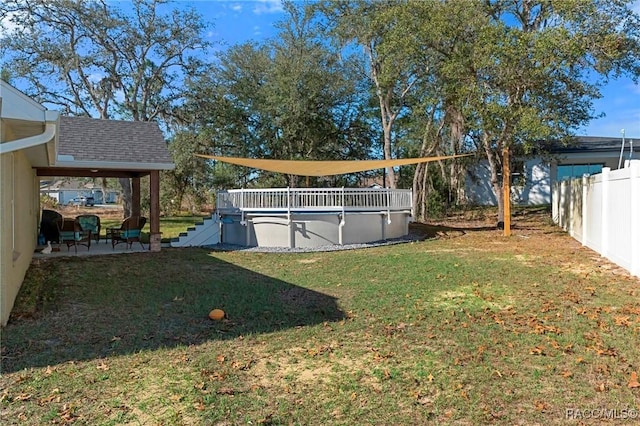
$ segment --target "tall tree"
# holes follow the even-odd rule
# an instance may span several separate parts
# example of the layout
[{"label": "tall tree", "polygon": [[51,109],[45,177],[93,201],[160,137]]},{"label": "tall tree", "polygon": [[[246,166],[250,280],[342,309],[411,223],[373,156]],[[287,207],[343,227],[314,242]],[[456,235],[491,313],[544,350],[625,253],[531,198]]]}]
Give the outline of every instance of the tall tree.
[{"label": "tall tree", "polygon": [[602,80],[625,72],[637,79],[640,75],[639,24],[638,16],[630,10],[626,1],[560,1],[556,2],[527,0],[523,1],[486,1],[482,12],[492,20],[477,38],[474,56],[475,89],[474,108],[477,128],[490,165],[492,186],[499,203],[499,217],[504,217],[505,207],[509,202],[509,178],[505,176],[509,158],[515,145],[530,149],[537,141],[568,138],[578,127],[593,119],[592,99],[599,96],[599,84]]},{"label": "tall tree", "polygon": [[[168,123],[175,118],[176,112],[184,97],[184,79],[200,71],[203,65],[196,55],[208,47],[208,42],[202,37],[206,25],[201,16],[189,9],[163,12],[166,0],[133,0],[130,9],[125,11],[118,9],[116,4],[100,0],[35,0],[31,1],[7,0],[0,7],[0,16],[13,21],[18,27],[0,40],[3,54],[2,66],[10,69],[13,76],[27,83],[29,95],[41,102],[61,107],[69,114],[90,116],[105,119],[125,119],[143,121],[157,120]],[[125,201],[125,215],[130,213],[130,181],[124,178],[121,182]]]},{"label": "tall tree", "polygon": [[[210,149],[222,155],[239,155],[283,159],[302,159],[321,160],[362,158],[368,156],[371,139],[360,109],[362,100],[357,86],[362,80],[355,63],[325,44],[317,31],[313,16],[297,5],[287,2],[284,6],[288,18],[278,23],[279,33],[277,37],[262,44],[250,43],[231,47],[196,85],[205,91],[194,92],[188,106],[190,111],[197,112],[208,111],[197,119],[201,128],[209,127],[217,129]],[[261,171],[250,174],[256,185],[274,184],[296,186],[308,183],[293,175],[284,177]],[[316,178],[308,180],[309,185],[318,183]],[[201,92],[215,94],[211,96],[201,96]]]},{"label": "tall tree", "polygon": [[[313,5],[312,8],[323,14],[326,19],[327,30],[341,46],[347,46],[353,42],[362,47],[369,75],[378,104],[383,144],[382,148],[384,159],[394,158],[394,124],[407,111],[406,100],[417,80],[415,62],[407,61],[403,51],[391,50],[385,42],[391,41],[399,33],[392,31],[398,28],[393,15],[400,2],[389,1],[379,2],[372,2],[364,0],[325,0]],[[387,185],[391,188],[396,188],[396,174],[393,168],[386,168]]]},{"label": "tall tree", "polygon": [[[379,18],[393,23],[382,42],[380,50],[394,52],[394,57],[404,56],[402,63],[412,63],[415,77],[414,89],[406,98],[405,103],[410,110],[410,120],[405,119],[397,124],[404,126],[409,122],[414,129],[413,134],[417,144],[412,155],[428,156],[436,152],[440,154],[459,154],[466,150],[467,131],[466,122],[470,95],[468,71],[472,58],[473,40],[478,30],[487,22],[473,10],[469,2],[394,2],[393,7],[389,6]],[[464,203],[464,163],[458,160],[438,164],[441,175],[437,180],[449,189],[446,199],[451,203]],[[427,176],[427,170],[434,167],[424,163],[416,165],[413,178],[414,208],[418,219],[425,219],[428,194],[433,187],[434,178]]]}]

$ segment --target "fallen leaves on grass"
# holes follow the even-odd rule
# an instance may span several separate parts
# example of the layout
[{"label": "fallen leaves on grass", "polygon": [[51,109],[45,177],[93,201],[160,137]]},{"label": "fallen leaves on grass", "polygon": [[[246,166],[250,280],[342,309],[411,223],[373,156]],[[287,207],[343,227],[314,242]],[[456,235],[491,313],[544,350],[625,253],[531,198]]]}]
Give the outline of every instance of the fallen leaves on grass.
[{"label": "fallen leaves on grass", "polygon": [[629,316],[614,316],[614,321],[616,325],[626,327],[630,325],[630,321],[631,317]]},{"label": "fallen leaves on grass", "polygon": [[232,388],[228,387],[222,387],[216,391],[217,394],[222,395],[233,395],[237,392]]},{"label": "fallen leaves on grass", "polygon": [[533,348],[528,352],[532,355],[537,355],[544,356],[545,354],[545,348],[542,346],[537,346]]},{"label": "fallen leaves on grass", "polygon": [[538,400],[536,401],[535,402],[535,409],[540,412],[544,412],[548,410],[549,409],[549,405],[544,402],[545,401]]},{"label": "fallen leaves on grass", "polygon": [[32,395],[30,394],[25,393],[21,393],[13,398],[13,401],[27,401],[31,399]]},{"label": "fallen leaves on grass", "polygon": [[71,405],[68,404],[64,404],[61,411],[57,413],[61,419],[64,423],[70,423],[74,422],[77,418],[77,416],[75,413],[75,407]]},{"label": "fallen leaves on grass", "polygon": [[597,392],[605,392],[607,389],[607,387],[605,383],[600,383],[595,386],[596,393]]},{"label": "fallen leaves on grass", "polygon": [[638,376],[637,372],[633,371],[631,374],[630,379],[627,386],[630,388],[640,388],[640,383],[638,380]]}]

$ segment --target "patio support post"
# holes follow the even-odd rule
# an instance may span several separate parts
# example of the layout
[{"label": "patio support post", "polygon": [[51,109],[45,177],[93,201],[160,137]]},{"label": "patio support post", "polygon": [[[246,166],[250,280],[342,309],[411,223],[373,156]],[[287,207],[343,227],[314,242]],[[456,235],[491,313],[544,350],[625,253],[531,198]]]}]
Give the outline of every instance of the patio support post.
[{"label": "patio support post", "polygon": [[150,172],[150,243],[149,247],[150,251],[157,252],[161,251],[161,235],[159,223],[160,217],[160,200],[159,196],[160,188],[159,170],[154,170]]},{"label": "patio support post", "polygon": [[140,177],[132,177],[131,180],[132,197],[131,204],[131,216],[140,216],[141,211],[140,206]]}]

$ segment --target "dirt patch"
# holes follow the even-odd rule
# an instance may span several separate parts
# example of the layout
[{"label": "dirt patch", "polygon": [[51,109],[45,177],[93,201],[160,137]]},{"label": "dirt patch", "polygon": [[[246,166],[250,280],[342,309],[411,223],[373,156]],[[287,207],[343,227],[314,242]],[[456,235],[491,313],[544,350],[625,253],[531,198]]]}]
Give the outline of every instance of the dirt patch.
[{"label": "dirt patch", "polygon": [[541,206],[540,208],[517,208],[512,217],[511,237],[503,237],[503,230],[496,227],[496,210],[488,208],[475,209],[448,216],[449,217],[430,223],[410,223],[410,232],[421,236],[426,239],[451,240],[452,244],[448,247],[440,247],[425,252],[440,252],[451,251],[470,255],[479,250],[485,252],[495,251],[504,255],[505,249],[511,248],[514,257],[524,265],[534,268],[554,264],[581,277],[586,277],[594,273],[633,278],[628,271],[588,248],[583,246],[552,222],[550,210]]},{"label": "dirt patch", "polygon": [[327,295],[300,287],[296,287],[294,286],[281,291],[279,295],[282,301],[300,308],[306,308],[313,307],[317,308],[328,307],[332,304],[331,300],[327,298]]}]

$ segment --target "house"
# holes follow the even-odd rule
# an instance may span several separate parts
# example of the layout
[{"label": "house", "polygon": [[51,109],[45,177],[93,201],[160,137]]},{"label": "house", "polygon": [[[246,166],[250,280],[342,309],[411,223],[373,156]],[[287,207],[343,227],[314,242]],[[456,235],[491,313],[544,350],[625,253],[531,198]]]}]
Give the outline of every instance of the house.
[{"label": "house", "polygon": [[[609,167],[613,170],[618,168],[619,164],[624,167],[625,162],[632,158],[640,160],[640,143],[633,149],[633,142],[628,139],[624,140],[624,149],[621,162],[622,138],[592,137],[576,137],[572,143],[568,145],[550,143],[545,146],[545,153],[528,157],[512,159],[511,163],[512,179],[512,202],[517,205],[540,205],[551,204],[552,185],[557,181],[594,174],[601,172],[603,167]],[[468,202],[477,205],[496,205],[497,201],[491,187],[489,166],[485,159],[469,170],[466,177],[465,190]]]},{"label": "house", "polygon": [[161,132],[157,124],[150,122],[133,122],[61,116],[58,112],[47,109],[4,81],[0,80],[0,303],[0,326],[6,324],[37,244],[41,211],[39,202],[40,180],[55,177],[115,177],[132,179],[132,214],[140,214],[140,177],[150,175],[150,247],[152,251],[160,251],[159,210],[159,171],[173,169],[174,165]]},{"label": "house", "polygon": [[105,198],[103,195],[103,189],[100,184],[91,182],[82,182],[76,179],[63,180],[58,179],[54,181],[40,181],[40,194],[45,195],[56,200],[58,204],[65,205],[75,198],[80,196],[93,197],[96,204],[117,203],[120,192],[116,190],[107,189]]}]

